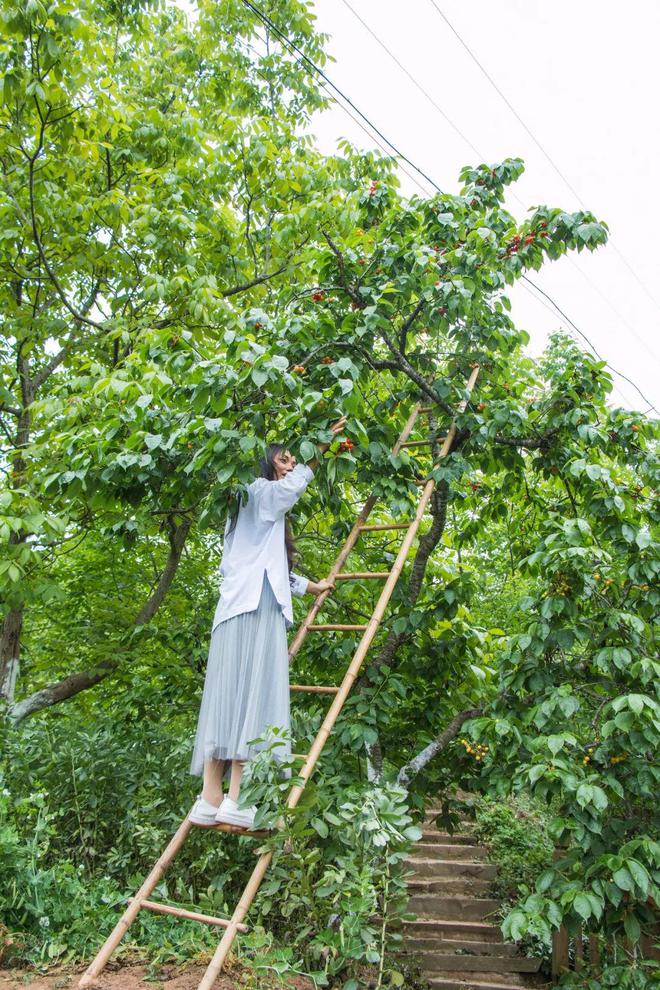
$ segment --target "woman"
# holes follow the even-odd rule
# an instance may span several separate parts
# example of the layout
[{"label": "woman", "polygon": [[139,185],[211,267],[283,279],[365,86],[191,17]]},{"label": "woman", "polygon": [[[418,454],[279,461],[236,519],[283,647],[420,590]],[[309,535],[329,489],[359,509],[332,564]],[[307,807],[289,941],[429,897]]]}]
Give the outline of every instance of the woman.
[{"label": "woman", "polygon": [[[247,503],[239,505],[235,517],[227,519],[220,573],[223,579],[213,622],[209,654],[190,771],[194,775],[203,775],[203,787],[188,817],[195,824],[209,826],[222,822],[252,828],[256,807],[238,810],[237,804],[243,763],[269,743],[247,743],[262,734],[267,725],[290,729],[289,665],[287,631],[293,624],[291,595],[318,594],[334,587],[334,580],[314,582],[291,571],[295,549],[286,513],[298,500],[311,480],[316,459],[301,465],[281,444],[270,444],[260,465],[261,475],[249,483]],[[291,753],[288,740],[273,751],[278,760]],[[345,415],[330,428],[334,434],[342,433],[346,420]],[[222,800],[222,780],[229,780],[229,794]],[[325,452],[328,443],[317,445]]]}]

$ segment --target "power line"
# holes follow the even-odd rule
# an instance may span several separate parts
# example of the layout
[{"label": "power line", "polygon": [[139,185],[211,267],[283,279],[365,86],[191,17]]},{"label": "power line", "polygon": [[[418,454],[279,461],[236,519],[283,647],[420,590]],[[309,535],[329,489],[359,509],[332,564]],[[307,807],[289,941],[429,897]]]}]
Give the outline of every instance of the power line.
[{"label": "power line", "polygon": [[[344,4],[369,33],[379,45],[422,93],[432,105],[452,127],[466,143],[483,161],[487,158],[452,121],[434,99],[390,49],[378,36],[369,25],[354,8],[348,0],[341,0]],[[621,321],[641,343],[655,360],[660,360],[647,343],[625,317],[620,314],[613,304],[597,285],[582,269],[571,256],[567,255],[568,260],[573,266],[601,297]],[[454,33],[504,100],[532,137],[534,137],[506,98],[472,52],[441,11],[434,3],[435,8],[447,22]],[[526,206],[514,190],[513,195],[524,208]],[[562,176],[573,193],[577,196],[567,180]],[[536,142],[547,157],[550,158],[540,144]]]},{"label": "power line", "polygon": [[578,272],[592,287],[601,297],[624,326],[626,326],[637,340],[641,343],[651,357],[658,363],[660,363],[660,357],[653,351],[649,345],[625,316],[621,314],[608,297],[604,294],[600,288],[575,261],[570,255],[566,255],[569,261]]},{"label": "power line", "polygon": [[[339,88],[334,84],[318,66],[307,56],[284,34],[280,31],[267,15],[263,14],[250,0],[241,0],[264,24],[270,27],[279,38],[295,52],[303,59],[308,66],[322,77],[359,115],[401,157],[433,186],[438,192],[443,193],[442,189],[420,169],[405,156],[400,153],[394,144],[388,140]],[[600,359],[604,360],[593,347],[588,339],[563,312],[550,296],[523,275],[522,277],[542,293],[590,346]],[[658,412],[632,380],[614,369],[609,362],[604,362],[615,373],[630,383],[648,404],[650,409]],[[524,286],[529,293],[534,294]]]},{"label": "power line", "polygon": [[[525,284],[523,287],[535,301],[539,303],[553,315],[557,316],[555,309],[547,303],[545,299],[538,296],[529,288]],[[613,381],[613,390],[618,393],[624,403],[631,407],[635,405],[631,400],[615,381]],[[564,324],[564,320],[560,320],[560,325],[579,346],[584,347],[584,344],[580,342],[578,335],[570,326]],[[599,357],[598,353],[592,348],[594,355]],[[586,341],[586,337],[582,335],[583,340]]]},{"label": "power line", "polygon": [[[588,210],[578,192],[556,164],[552,158],[485,68],[438,5],[435,0],[428,0],[447,25],[478,67],[537,146],[551,166],[570,190],[585,211]],[[660,312],[660,305],[611,238],[609,240],[613,248],[647,295]]]},{"label": "power line", "polygon": [[321,69],[284,34],[276,26],[268,16],[261,11],[248,0],[242,0],[245,6],[258,16],[279,38],[302,58],[311,68],[315,72],[322,76],[329,86],[339,94],[352,108],[382,139],[400,157],[417,172],[439,192],[443,192],[439,186],[401,152],[396,147],[327,76]]},{"label": "power line", "polygon": [[[354,8],[348,0],[341,0],[344,4],[378,44],[404,73],[471,149],[484,161],[487,157],[453,122],[435,100],[391,50],[378,36],[370,26]],[[660,363],[660,358],[656,355],[648,344],[626,318],[621,315],[611,301],[600,288],[583,270],[570,255],[567,255],[569,262],[582,276],[602,298],[616,316],[630,331],[654,359]],[[501,96],[532,137],[531,133],[509,102],[457,32],[436,5],[436,9],[447,22],[460,41]],[[527,208],[518,195],[512,190],[513,194],[523,208]]]},{"label": "power line", "polygon": [[576,325],[561,309],[547,293],[537,285],[526,275],[522,275],[522,278],[549,300],[552,305],[570,325],[586,342],[596,356],[608,366],[610,370],[633,386],[644,401],[648,404],[649,408],[658,413],[656,408],[633,381],[625,375],[617,370],[603,358],[588,338]]},{"label": "power line", "polygon": [[428,92],[415,78],[396,56],[375,33],[369,25],[346,0],[341,0],[345,5],[361,23],[379,45],[390,56],[416,87],[442,116],[452,128],[465,142],[475,153],[479,157],[484,158],[483,154],[460,129]]},{"label": "power line", "polygon": [[[361,128],[371,141],[379,147],[383,153],[384,157],[395,163],[419,189],[425,197],[429,195],[428,190],[424,188],[414,175],[403,166],[396,156],[392,155],[381,141],[371,133],[363,123],[345,106],[333,95],[323,79],[319,83],[328,95],[328,99],[347,114],[354,122],[357,126]],[[255,66],[255,71],[268,82],[268,77],[257,68]],[[247,47],[256,52],[257,56],[262,55],[253,46],[249,45]],[[258,32],[254,32],[262,43],[266,44],[265,40],[260,36]],[[296,58],[296,61],[300,62],[300,58]]]}]

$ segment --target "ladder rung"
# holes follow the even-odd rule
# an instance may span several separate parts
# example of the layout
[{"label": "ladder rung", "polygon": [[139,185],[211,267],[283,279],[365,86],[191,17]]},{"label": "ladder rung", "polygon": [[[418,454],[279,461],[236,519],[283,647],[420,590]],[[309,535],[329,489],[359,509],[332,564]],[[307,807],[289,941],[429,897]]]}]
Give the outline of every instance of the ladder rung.
[{"label": "ladder rung", "polygon": [[[153,912],[173,915],[225,928],[229,926],[230,921],[226,919],[205,915],[197,912],[193,912],[179,907],[170,906],[147,900],[140,901],[140,908],[145,908]],[[246,932],[249,930],[247,925],[238,923],[237,927],[239,931]],[[136,899],[130,896],[127,901],[131,902]]]},{"label": "ladder rung", "polygon": [[251,830],[244,827],[222,822],[218,822],[213,826],[209,826],[209,830],[215,830],[222,831],[234,834],[246,835],[250,837],[266,837],[272,834],[272,830],[268,829],[258,830]]},{"label": "ladder rung", "polygon": [[339,691],[339,687],[314,685],[290,684],[290,691],[305,691],[315,693],[324,693],[335,694]]},{"label": "ladder rung", "polygon": [[422,413],[433,411],[437,409],[437,407],[433,406],[425,406],[420,408],[417,412]]},{"label": "ladder rung", "polygon": [[388,524],[380,524],[360,525],[360,531],[374,531],[385,530],[408,529],[413,521],[408,523]]},{"label": "ladder rung", "polygon": [[376,579],[389,577],[390,571],[386,572],[348,572],[338,573],[335,575],[335,579]]},{"label": "ladder rung", "polygon": [[408,447],[413,447],[417,446],[428,445],[434,442],[441,441],[447,438],[443,435],[434,438],[423,440],[407,441],[401,444],[399,448]]},{"label": "ladder rung", "polygon": [[[326,630],[352,630],[364,632],[355,651],[339,688],[325,688],[320,685],[295,685],[294,689],[325,691],[337,694],[306,755],[298,754],[295,759],[305,758],[299,782],[292,785],[287,798],[287,810],[295,810],[312,775],[371,646],[375,641],[395,584],[395,578],[403,566],[430,500],[433,477],[416,479],[427,486],[420,497],[415,517],[399,523],[364,524],[379,499],[374,491],[369,495],[334,565],[338,572],[344,565],[361,532],[396,530],[407,530],[379,599],[367,624],[308,624],[317,614],[321,603],[317,600],[311,607],[308,617],[298,631],[289,651],[289,659],[296,654],[307,632]],[[194,828],[190,818],[186,816],[108,937],[78,982],[78,986],[87,990],[93,986],[115,950],[142,908],[191,917],[195,917],[194,913],[146,901]],[[252,849],[259,858],[228,925],[225,919],[198,916],[201,920],[224,927],[223,936],[199,985],[200,990],[212,990],[231,950],[234,940],[259,889],[273,856],[273,851],[258,844]],[[479,374],[479,365],[475,364],[465,386],[465,397],[458,405],[439,456],[446,457],[452,440],[457,434],[457,418],[465,410]],[[285,817],[281,814],[276,824],[258,831],[217,821],[210,829],[257,838],[272,836],[284,828]],[[419,411],[430,412],[436,405],[421,406],[422,396],[418,396],[394,447],[406,440],[411,433]],[[411,473],[424,472],[420,464]],[[378,514],[388,511],[385,506]]]},{"label": "ladder rung", "polygon": [[368,629],[368,624],[312,624],[307,627],[309,631],[340,630],[350,631],[349,630],[362,631]]}]

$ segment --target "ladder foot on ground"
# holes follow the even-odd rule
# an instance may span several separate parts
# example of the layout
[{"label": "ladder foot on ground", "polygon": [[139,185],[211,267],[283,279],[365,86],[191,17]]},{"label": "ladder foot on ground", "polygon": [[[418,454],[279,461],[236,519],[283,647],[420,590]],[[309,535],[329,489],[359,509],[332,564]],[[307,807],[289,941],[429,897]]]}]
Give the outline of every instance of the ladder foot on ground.
[{"label": "ladder foot on ground", "polygon": [[[369,496],[328,575],[339,580],[384,579],[384,584],[369,622],[365,624],[337,623],[314,623],[315,619],[330,591],[321,592],[298,629],[289,649],[289,661],[297,653],[308,632],[351,631],[363,633],[340,686],[292,685],[291,690],[334,695],[334,699],[299,772],[304,782],[310,777],[327,739],[358,675],[381,622],[422,520],[434,487],[433,478],[419,481],[424,485],[414,517],[407,522],[367,524],[367,520],[377,500],[374,495]],[[193,823],[186,817],[145,880],[79,982],[80,988],[91,987],[141,909],[176,915],[223,927],[225,931],[197,990],[211,990],[237,935],[246,929],[244,919],[260,886],[273,854],[272,849],[260,855],[231,919],[214,918],[169,905],[160,905],[148,898],[185,841]],[[343,566],[360,536],[390,530],[406,530],[391,570],[386,572],[366,572],[342,571]],[[391,452],[395,454],[405,445],[421,446],[431,441],[407,441],[420,413],[432,411],[434,407],[423,407],[417,402]],[[259,838],[272,833],[266,830],[254,831],[219,823],[207,829]],[[450,451],[456,434],[456,425],[453,421],[443,440],[437,459],[445,458]],[[292,786],[287,799],[287,808],[296,807],[305,783]],[[459,409],[464,411],[480,370],[475,366],[466,385],[466,397]],[[284,824],[280,818],[277,829]]]}]

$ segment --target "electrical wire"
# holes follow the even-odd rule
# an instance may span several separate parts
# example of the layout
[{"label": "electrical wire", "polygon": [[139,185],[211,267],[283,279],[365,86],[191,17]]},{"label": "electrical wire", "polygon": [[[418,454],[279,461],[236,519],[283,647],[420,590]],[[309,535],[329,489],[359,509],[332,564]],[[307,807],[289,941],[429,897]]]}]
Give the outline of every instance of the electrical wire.
[{"label": "electrical wire", "polygon": [[439,192],[443,192],[439,186],[401,152],[396,147],[359,109],[328,77],[321,69],[284,34],[280,31],[270,18],[248,0],[242,0],[243,4],[259,17],[263,23],[267,24],[280,40],[298,54],[312,70],[320,75],[332,89],[338,93],[351,107],[379,136],[385,143],[395,151],[396,155],[400,157],[417,172]]},{"label": "electrical wire", "polygon": [[[377,43],[413,83],[416,87],[482,161],[487,157],[454,123],[434,99],[354,8],[348,0],[342,0],[345,6],[363,26]],[[644,339],[626,318],[622,316],[611,301],[600,288],[583,270],[571,256],[567,255],[568,261],[599,295],[617,317],[630,331],[656,362],[660,363],[660,359]],[[438,11],[485,75],[530,135],[534,137],[506,98],[455,29],[436,6]],[[526,209],[526,205],[513,189],[513,197]],[[565,178],[559,173],[574,194],[577,195]],[[544,154],[549,157],[537,140],[537,143]],[[611,244],[611,236],[607,240]]]},{"label": "electrical wire", "polygon": [[[462,37],[438,5],[435,0],[429,0],[434,9],[447,25],[474,62],[542,153],[553,169],[571,191],[586,212],[586,207],[577,191],[526,123]],[[660,305],[617,246],[610,235],[608,240],[620,259],[633,275],[643,290],[660,312]]]},{"label": "electrical wire", "polygon": [[[403,166],[396,156],[392,155],[382,143],[367,128],[351,111],[348,107],[344,106],[333,94],[322,78],[320,84],[327,94],[330,101],[346,113],[364,133],[368,136],[370,140],[380,148],[385,158],[394,162],[409,179],[415,184],[425,197],[429,195],[428,189],[424,188],[414,175]],[[269,82],[268,77],[254,66],[256,73]],[[261,57],[261,55],[254,46],[248,45],[247,47]],[[265,45],[266,43],[265,39],[260,36],[258,32],[255,32],[260,41]]]},{"label": "electrical wire", "polygon": [[632,380],[609,364],[596,349],[589,339],[561,309],[548,294],[535,283],[526,275],[522,275],[522,278],[531,285],[547,299],[562,317],[580,336],[588,345],[596,356],[608,366],[610,370],[633,386],[644,401],[648,404],[648,408],[653,410],[660,415],[655,407]]},{"label": "electrical wire", "polygon": [[[243,4],[247,7],[265,24],[274,32],[281,41],[297,54],[297,60],[303,59],[305,63],[336,91],[359,115],[396,153],[400,157],[433,186],[439,193],[444,191],[409,159],[401,153],[353,102],[328,78],[326,74],[285,35],[272,21],[268,16],[261,11],[249,0],[242,0]],[[598,353],[585,335],[563,312],[550,296],[523,275],[522,277],[546,297],[563,317],[588,344],[600,359],[604,360]],[[644,395],[633,381],[612,367],[606,360],[606,365],[617,375],[630,383],[648,404],[649,408],[657,412],[656,408]],[[531,290],[524,286],[529,293],[536,299]],[[480,152],[476,152],[483,158]]]},{"label": "electrical wire", "polygon": [[477,156],[483,159],[484,155],[470,140],[460,129],[435,100],[402,63],[397,57],[376,34],[369,25],[351,5],[347,0],[341,0],[351,12],[356,17],[378,44],[395,62],[417,88],[441,115],[444,119],[472,150]]},{"label": "electrical wire", "polygon": [[[405,74],[465,142],[483,161],[487,158],[453,122],[434,99],[390,49],[378,36],[369,25],[354,8],[348,0],[341,0],[344,4],[380,46]],[[620,314],[614,305],[595,282],[589,277],[569,254],[567,259],[579,273],[592,287],[612,310],[617,318],[625,325],[654,359],[660,363],[659,358],[628,320]],[[461,43],[466,49],[524,127],[533,136],[517,113],[472,52],[441,11],[434,3],[436,9],[446,21]],[[556,169],[574,194],[578,195],[558,169]],[[513,195],[524,208],[526,206],[514,190]],[[550,158],[540,144],[536,142],[547,157]],[[623,378],[627,377],[616,371]]]}]

